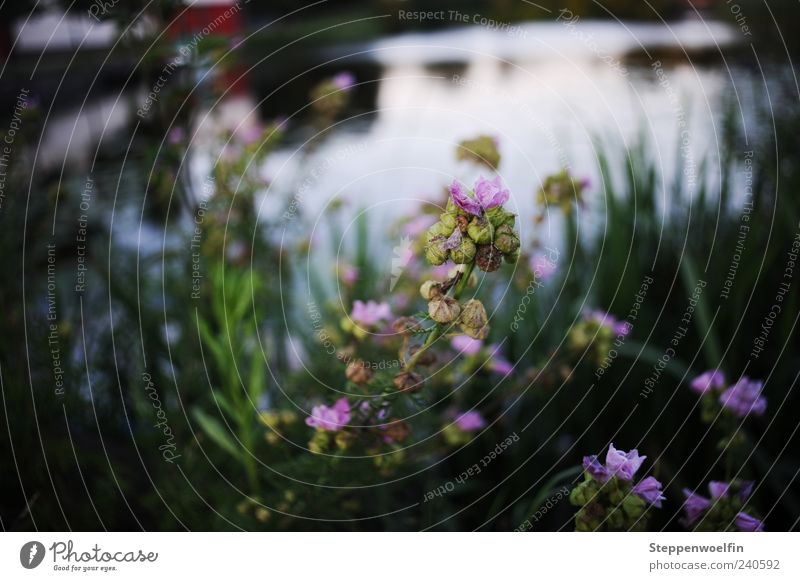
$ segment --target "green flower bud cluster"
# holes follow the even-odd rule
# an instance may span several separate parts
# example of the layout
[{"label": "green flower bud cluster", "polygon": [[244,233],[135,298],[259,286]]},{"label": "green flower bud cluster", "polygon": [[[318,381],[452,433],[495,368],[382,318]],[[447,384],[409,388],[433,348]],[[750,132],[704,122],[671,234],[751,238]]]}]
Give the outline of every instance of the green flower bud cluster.
[{"label": "green flower bud cluster", "polygon": [[611,327],[604,325],[592,320],[582,320],[575,324],[570,330],[568,336],[568,345],[572,351],[581,353],[591,346],[591,351],[590,356],[597,364],[601,364],[611,349],[616,338],[614,331]]},{"label": "green flower bud cluster", "polygon": [[550,205],[560,207],[564,213],[568,213],[574,204],[583,204],[583,191],[585,187],[585,182],[572,177],[566,169],[563,169],[559,172],[547,177],[539,190],[537,194],[537,203],[540,205]]},{"label": "green flower bud cluster", "polygon": [[711,499],[710,507],[696,521],[691,523],[690,529],[702,532],[726,532],[739,530],[736,523],[737,515],[745,510],[750,514],[754,514],[752,507],[747,506],[747,495],[742,496],[741,492],[743,481],[735,480],[731,482],[727,494]]},{"label": "green flower bud cluster", "polygon": [[501,258],[512,263],[518,260],[520,251],[520,239],[514,229],[516,216],[500,207],[489,209],[483,216],[474,216],[457,207],[450,199],[447,205],[446,211],[440,215],[440,219],[427,230],[426,237],[425,255],[428,262],[435,267],[450,260],[457,264],[471,264],[473,260],[482,271],[489,272],[499,269]]},{"label": "green flower bud cluster", "polygon": [[599,483],[585,472],[585,480],[573,489],[570,494],[570,503],[580,508],[575,516],[575,526],[577,531],[645,531],[648,517],[647,504],[642,498],[632,492],[632,483],[612,477],[604,484]]},{"label": "green flower bud cluster", "polygon": [[268,410],[260,413],[258,417],[260,423],[268,428],[264,435],[265,439],[269,444],[274,445],[278,444],[282,442],[281,434],[288,430],[293,426],[298,423],[298,418],[297,413],[289,410],[276,411],[272,410]]},{"label": "green flower bud cluster", "polygon": [[473,139],[464,140],[460,142],[455,155],[460,162],[465,160],[484,165],[492,170],[496,170],[499,165],[501,158],[495,138],[487,135],[481,135]]}]

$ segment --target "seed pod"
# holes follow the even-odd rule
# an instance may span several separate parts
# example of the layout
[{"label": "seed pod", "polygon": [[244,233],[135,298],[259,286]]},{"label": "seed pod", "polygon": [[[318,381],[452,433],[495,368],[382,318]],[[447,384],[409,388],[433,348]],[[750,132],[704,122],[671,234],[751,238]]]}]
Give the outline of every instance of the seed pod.
[{"label": "seed pod", "polygon": [[[430,350],[426,350],[421,354],[417,360],[417,364],[423,366],[429,366],[436,362],[436,355]],[[421,348],[417,347],[410,350],[410,355],[413,357]]]},{"label": "seed pod", "polygon": [[394,378],[393,382],[395,387],[399,390],[405,392],[415,392],[420,390],[423,386],[424,380],[420,375],[414,372],[408,372],[404,371],[397,374]]},{"label": "seed pod", "polygon": [[448,251],[444,246],[446,239],[442,236],[437,236],[431,239],[426,247],[425,252],[426,258],[431,265],[436,266],[443,264],[447,259]]},{"label": "seed pod", "polygon": [[347,379],[357,384],[365,384],[372,378],[373,374],[372,370],[365,366],[364,362],[362,360],[358,360],[348,363],[345,374]]},{"label": "seed pod", "polygon": [[392,327],[395,332],[399,334],[411,334],[417,331],[421,328],[418,321],[411,317],[400,317],[393,322]]},{"label": "seed pod", "polygon": [[485,309],[482,303],[476,299],[471,299],[465,304],[461,314],[460,322],[462,330],[468,335],[475,339],[485,339],[488,335],[488,317]]},{"label": "seed pod", "polygon": [[421,285],[420,289],[420,293],[423,298],[427,300],[430,300],[435,298],[442,294],[442,284],[432,280],[427,280]]},{"label": "seed pod", "polygon": [[500,268],[503,254],[499,250],[491,244],[478,245],[475,261],[478,267],[485,272],[494,272]]},{"label": "seed pod", "polygon": [[495,234],[494,245],[504,254],[514,254],[520,247],[520,241],[518,237],[511,226],[507,224],[504,224],[495,229]]},{"label": "seed pod", "polygon": [[477,245],[487,244],[491,244],[494,234],[494,228],[490,222],[486,218],[480,217],[475,217],[469,224],[467,230],[468,235]]},{"label": "seed pod", "polygon": [[445,296],[441,296],[431,300],[428,304],[428,312],[431,318],[438,323],[449,323],[455,321],[459,316],[461,312],[460,306],[456,300],[450,297]]},{"label": "seed pod", "polygon": [[451,259],[458,264],[468,264],[474,259],[476,251],[476,247],[474,243],[470,238],[464,237],[459,246],[451,251]]}]

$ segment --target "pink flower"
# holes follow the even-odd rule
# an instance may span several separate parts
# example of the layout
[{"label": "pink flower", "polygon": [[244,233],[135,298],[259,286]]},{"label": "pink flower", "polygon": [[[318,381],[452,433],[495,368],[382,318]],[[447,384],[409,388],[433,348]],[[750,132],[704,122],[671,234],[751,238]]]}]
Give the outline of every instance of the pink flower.
[{"label": "pink flower", "polygon": [[743,512],[739,512],[736,516],[735,522],[737,527],[741,532],[764,532],[764,526],[762,521]]},{"label": "pink flower", "polygon": [[478,411],[469,411],[462,414],[461,413],[455,421],[455,423],[462,431],[469,432],[480,430],[486,426],[486,421]]},{"label": "pink flower", "polygon": [[331,80],[332,84],[338,89],[342,91],[347,91],[355,84],[356,80],[354,75],[348,71],[343,71],[336,74]]},{"label": "pink flower", "polygon": [[700,394],[704,394],[710,390],[715,389],[722,389],[725,385],[725,377],[723,371],[719,369],[712,369],[714,370],[709,370],[696,377],[691,381],[690,386],[692,390]]},{"label": "pink flower", "polygon": [[509,374],[513,371],[514,365],[502,356],[499,350],[500,346],[495,344],[490,346],[492,354],[488,365],[490,370],[501,375],[505,376]]},{"label": "pink flower", "polygon": [[729,484],[724,482],[716,481],[710,481],[708,486],[711,496],[715,498],[727,497],[729,488]]},{"label": "pink flower", "polygon": [[490,370],[494,372],[504,376],[508,375],[512,372],[514,367],[512,363],[508,361],[501,357],[496,357],[489,363]]},{"label": "pink flower", "polygon": [[535,275],[537,279],[545,281],[551,278],[556,271],[556,266],[555,262],[551,261],[549,257],[543,253],[536,253],[531,257],[530,264],[530,269]]},{"label": "pink flower", "polygon": [[592,455],[590,456],[584,456],[582,465],[584,470],[596,481],[603,484],[611,478],[611,475],[607,468],[601,463],[596,455]]},{"label": "pink flower", "polygon": [[736,384],[722,393],[719,399],[721,405],[729,410],[738,417],[744,417],[751,413],[755,415],[761,415],[766,411],[767,401],[761,394],[763,383],[759,381],[755,381],[751,380],[747,377],[743,376]]},{"label": "pink flower", "polygon": [[688,489],[683,489],[683,494],[687,497],[683,507],[686,514],[684,522],[688,526],[693,525],[711,506],[710,500]]},{"label": "pink flower", "polygon": [[457,180],[453,181],[449,188],[452,199],[456,206],[469,213],[480,217],[484,211],[496,207],[501,206],[508,200],[510,195],[508,190],[504,188],[500,176],[490,181],[482,177],[478,178],[474,187],[474,197],[468,194]]},{"label": "pink flower", "polygon": [[322,430],[335,432],[346,426],[350,420],[351,414],[350,406],[347,399],[343,397],[336,401],[332,407],[322,405],[314,406],[310,417],[306,418],[305,422],[309,426]]},{"label": "pink flower", "polygon": [[625,321],[620,322],[612,315],[601,310],[587,310],[584,314],[584,319],[596,323],[609,329],[617,335],[622,336],[626,336],[630,333],[631,325]]},{"label": "pink flower", "polygon": [[169,131],[167,138],[168,142],[173,145],[176,145],[184,142],[185,138],[185,133],[182,127],[176,126]]},{"label": "pink flower", "polygon": [[471,338],[465,335],[457,335],[451,339],[451,346],[465,356],[473,356],[479,352],[483,344],[481,340]]},{"label": "pink flower", "polygon": [[340,278],[345,285],[351,286],[358,280],[359,272],[358,268],[351,265],[344,265],[339,268],[339,274]]},{"label": "pink flower", "polygon": [[662,485],[656,478],[649,476],[634,486],[632,492],[647,502],[660,509],[662,505],[662,500],[667,499],[662,493]]},{"label": "pink flower", "polygon": [[378,303],[370,299],[366,304],[360,300],[355,300],[353,306],[351,317],[354,321],[364,326],[373,326],[384,320],[388,320],[392,317],[390,308],[388,302]]},{"label": "pink flower", "polygon": [[614,449],[614,445],[610,443],[606,458],[606,466],[611,474],[622,480],[630,481],[641,466],[646,456],[639,456],[636,449],[626,452]]}]

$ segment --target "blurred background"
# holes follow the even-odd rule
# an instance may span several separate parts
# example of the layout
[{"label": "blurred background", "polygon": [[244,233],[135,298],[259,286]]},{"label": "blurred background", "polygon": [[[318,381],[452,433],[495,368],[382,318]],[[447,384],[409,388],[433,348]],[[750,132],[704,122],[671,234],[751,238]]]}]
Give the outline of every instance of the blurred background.
[{"label": "blurred background", "polygon": [[[5,313],[0,343],[0,523],[4,530],[421,530],[514,530],[579,475],[581,458],[613,444],[645,453],[668,498],[650,525],[680,531],[681,490],[737,477],[757,482],[753,501],[769,530],[795,530],[800,516],[797,443],[798,299],[791,249],[800,230],[797,41],[789,28],[800,15],[795,1],[465,1],[173,1],[74,1],[0,3],[0,222],[5,271],[0,287]],[[509,189],[523,249],[519,262],[481,278],[475,291],[490,311],[493,343],[513,370],[504,374],[485,352],[467,357],[442,344],[429,390],[414,399],[376,391],[411,434],[375,443],[366,436],[316,449],[305,419],[313,406],[361,393],[344,369],[354,356],[397,362],[392,333],[377,326],[365,337],[344,323],[356,300],[386,302],[394,318],[425,308],[416,289],[432,272],[422,259],[421,236],[445,205],[445,187],[455,178],[468,183],[495,170]],[[757,419],[710,421],[688,384],[693,377],[714,368],[764,381],[769,410]],[[609,345],[574,341],[586,309],[601,309],[625,320],[648,276],[653,279],[629,336],[608,361]],[[431,502],[425,495],[453,480],[513,433],[520,438],[478,475]],[[489,167],[461,154],[459,143],[486,135],[501,156]],[[537,520],[536,530],[570,530],[574,508],[564,499]],[[545,194],[549,177],[563,172],[580,183],[580,194],[556,203]],[[451,435],[453,410],[476,410],[486,421],[486,430]],[[544,252],[557,257],[553,276],[532,293],[536,259]],[[693,306],[691,323],[667,364],[659,364],[689,305]],[[791,284],[778,314],[774,307],[782,281]],[[699,299],[689,303],[700,279],[707,285]],[[655,369],[659,369],[656,389],[646,391]]]}]

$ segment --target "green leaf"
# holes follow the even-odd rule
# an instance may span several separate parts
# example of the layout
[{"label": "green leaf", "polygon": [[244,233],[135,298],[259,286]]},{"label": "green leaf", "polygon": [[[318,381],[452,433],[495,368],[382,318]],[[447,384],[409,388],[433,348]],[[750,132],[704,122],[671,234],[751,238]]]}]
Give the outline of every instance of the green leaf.
[{"label": "green leaf", "polygon": [[208,415],[199,408],[194,408],[192,414],[204,433],[214,442],[233,457],[241,462],[242,455],[239,447],[229,433],[217,419]]}]

